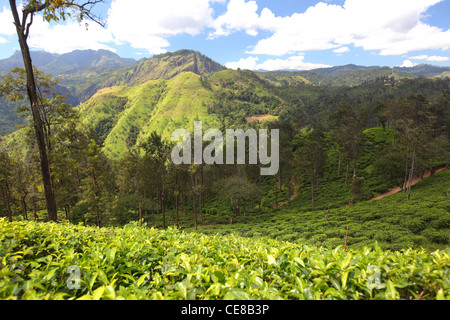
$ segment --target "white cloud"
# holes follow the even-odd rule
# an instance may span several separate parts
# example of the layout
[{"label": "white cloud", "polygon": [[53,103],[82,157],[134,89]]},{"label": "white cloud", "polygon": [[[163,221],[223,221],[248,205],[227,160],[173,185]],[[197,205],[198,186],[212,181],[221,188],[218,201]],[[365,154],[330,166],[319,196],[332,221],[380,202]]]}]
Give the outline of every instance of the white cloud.
[{"label": "white cloud", "polygon": [[[163,53],[170,44],[167,38],[182,34],[197,35],[213,22],[213,11],[209,3],[224,3],[225,0],[166,0],[162,1],[156,0],[114,0],[109,9],[106,28],[101,27],[92,21],[87,32],[83,21],[80,26],[77,22],[72,21],[49,24],[43,21],[41,16],[36,16],[31,31],[29,42],[30,47],[34,49],[44,49],[49,52],[60,53],[69,52],[78,49],[104,49],[115,51],[109,44],[129,44],[136,49],[143,49],[152,54]],[[11,11],[4,7],[0,15],[0,35],[10,35],[15,34]]]},{"label": "white cloud", "polygon": [[351,50],[347,47],[343,47],[333,50],[334,53],[341,54],[347,52],[348,52]]},{"label": "white cloud", "polygon": [[244,58],[236,62],[230,62],[226,64],[226,68],[235,69],[239,68],[243,69],[258,70],[272,71],[281,70],[311,70],[319,68],[327,68],[332,66],[322,64],[318,64],[308,63],[304,61],[305,58],[303,54],[299,54],[301,55],[292,56],[286,59],[269,59],[261,63],[258,63],[259,59],[258,57],[252,57]]},{"label": "white cloud", "polygon": [[112,41],[112,35],[105,29],[96,23],[85,21],[80,23],[73,21],[69,21],[65,24],[60,23],[56,24],[50,24],[46,22],[40,17],[36,17],[30,32],[30,36],[28,43],[31,48],[43,49],[49,52],[62,54],[76,50],[82,50],[91,49],[96,50],[103,49],[115,51],[112,47],[105,44]]},{"label": "white cloud", "polygon": [[450,59],[449,57],[437,56],[431,56],[426,59],[428,61],[438,62],[442,62],[449,61]]},{"label": "white cloud", "polygon": [[418,63],[415,63],[409,60],[404,60],[402,65],[398,67],[405,68],[410,68],[418,65],[416,64]]},{"label": "white cloud", "polygon": [[2,11],[0,13],[0,34],[8,36],[16,34],[15,25],[14,27],[12,12],[7,7],[3,7]]},{"label": "white cloud", "polygon": [[450,61],[450,57],[438,56],[418,55],[420,56],[414,56],[409,58],[409,59],[414,60],[424,60],[432,62],[441,62]]},{"label": "white cloud", "polygon": [[446,50],[450,48],[450,30],[444,30],[424,23],[422,19],[427,10],[443,0],[346,0],[343,6],[322,2],[310,7],[303,13],[296,13],[286,17],[276,17],[269,9],[265,8],[258,15],[258,7],[255,1],[235,0],[230,0],[227,12],[215,20],[213,24],[215,31],[209,34],[211,38],[228,35],[234,32],[244,31],[250,34],[257,34],[259,30],[266,30],[273,33],[270,37],[260,40],[248,53],[252,54],[283,55],[312,50],[338,49],[344,46],[354,45],[369,51],[375,51],[382,55],[402,55],[412,51],[432,49],[442,49]]},{"label": "white cloud", "polygon": [[[31,49],[43,49],[49,52],[56,53],[66,53],[75,50],[92,49],[96,50],[101,49],[107,49],[113,51],[115,50],[104,43],[112,41],[112,37],[109,32],[95,23],[90,22],[87,30],[86,26],[87,20],[80,23],[68,20],[66,23],[61,22],[50,24],[43,20],[42,16],[38,15],[33,19],[33,24],[30,30],[30,36],[28,42]],[[11,36],[16,34],[11,11],[3,6],[3,10],[0,14],[0,35]],[[0,43],[7,43],[8,39],[0,36]]]},{"label": "white cloud", "polygon": [[225,65],[227,68],[237,70],[235,69],[241,68],[239,69],[257,70],[257,67],[259,58],[257,57],[250,57],[246,58],[243,58],[236,62],[229,62]]},{"label": "white cloud", "polygon": [[426,60],[428,57],[428,55],[421,55],[417,56],[409,57],[409,59],[414,60]]},{"label": "white cloud", "polygon": [[247,2],[244,0],[231,0],[228,4],[226,13],[215,19],[212,25],[215,31],[209,34],[209,39],[213,39],[220,36],[227,36],[238,31],[244,31],[249,35],[254,36],[258,35],[258,30],[272,30],[282,18],[276,18],[274,14],[269,9],[264,8],[259,16],[257,12],[258,8],[256,1],[251,1]]},{"label": "white cloud", "polygon": [[197,35],[213,22],[213,11],[208,0],[166,0],[162,1],[158,0],[114,0],[109,11],[107,30],[112,33],[116,43],[129,43],[132,47],[137,48],[145,49],[150,53],[160,53],[166,51],[164,48],[170,46],[166,38],[173,36],[182,34]]}]

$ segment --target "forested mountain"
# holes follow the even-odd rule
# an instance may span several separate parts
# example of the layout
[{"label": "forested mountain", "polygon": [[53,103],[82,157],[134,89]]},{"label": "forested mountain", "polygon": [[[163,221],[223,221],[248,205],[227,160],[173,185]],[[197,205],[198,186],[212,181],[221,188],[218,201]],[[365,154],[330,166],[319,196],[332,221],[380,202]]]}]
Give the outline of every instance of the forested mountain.
[{"label": "forested mountain", "polygon": [[[37,68],[59,79],[59,84],[55,89],[61,93],[68,95],[67,101],[75,106],[87,101],[101,89],[116,86],[134,86],[141,85],[150,80],[169,80],[181,73],[191,72],[207,79],[219,71],[224,71],[226,68],[198,52],[190,50],[181,50],[176,52],[157,55],[150,59],[137,60],[120,58],[117,54],[104,50],[95,51],[91,50],[84,50],[60,55],[39,51],[32,53],[33,61]],[[362,85],[367,87],[366,83],[380,83],[384,81],[390,83],[394,80],[440,77],[444,79],[450,68],[422,65],[411,68],[365,67],[353,65],[337,66],[309,71],[293,71],[253,72],[271,88],[282,87],[281,91],[289,92],[294,87],[298,87],[304,92],[303,101],[311,96],[317,96],[314,92],[332,92],[342,91],[349,92],[350,88],[358,87]],[[16,125],[25,123],[14,111],[18,104],[9,102],[0,97],[0,136],[11,133],[16,130]],[[12,57],[0,61],[0,75],[5,76],[8,71],[23,64],[21,54],[17,51]],[[241,117],[255,115],[246,111]],[[260,111],[264,113],[276,113],[272,110]],[[335,87],[345,87],[340,90]],[[257,81],[254,76],[252,81]]]},{"label": "forested mountain", "polygon": [[[76,52],[60,56],[37,53],[37,61],[47,66],[58,65],[57,61],[72,61],[70,57],[74,58],[72,65],[77,67],[59,75],[61,85],[56,90],[68,95],[68,102],[75,106],[79,100],[89,99],[78,107],[83,126],[91,128],[101,142],[108,157],[115,159],[122,158],[154,131],[168,139],[175,128],[192,129],[194,120],[202,119],[207,127],[227,128],[235,126],[250,126],[249,119],[256,117],[285,120],[294,123],[301,121],[302,125],[311,125],[319,119],[325,127],[329,127],[329,117],[343,102],[367,108],[370,126],[379,124],[374,112],[379,102],[396,97],[406,97],[412,94],[421,94],[432,100],[449,86],[449,79],[428,79],[390,68],[366,67],[351,65],[300,72],[281,71],[264,73],[245,70],[229,70],[198,52],[190,50],[181,50],[141,60],[134,65],[123,67],[129,60],[119,61],[111,68],[81,66],[81,60],[87,55],[92,55],[85,63],[97,64],[116,54],[108,54],[99,59],[103,51]],[[14,134],[3,139],[3,144],[21,155],[27,152],[22,148],[30,144],[16,140],[19,135],[23,140],[24,134]],[[5,101],[4,108],[9,108],[8,112],[3,112],[4,129],[13,130],[7,123],[17,121],[12,110],[15,105]]]}]

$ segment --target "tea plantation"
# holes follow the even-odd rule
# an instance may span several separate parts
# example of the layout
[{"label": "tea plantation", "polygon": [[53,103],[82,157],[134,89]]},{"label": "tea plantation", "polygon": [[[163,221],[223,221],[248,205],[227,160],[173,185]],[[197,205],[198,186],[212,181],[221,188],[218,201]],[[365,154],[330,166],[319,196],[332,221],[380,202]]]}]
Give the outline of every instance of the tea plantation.
[{"label": "tea plantation", "polygon": [[99,228],[77,226],[63,223],[10,222],[0,219],[0,299],[46,299],[153,299],[225,300],[331,299],[450,299],[449,267],[450,263],[449,250],[430,252],[420,249],[410,249],[400,252],[383,251],[380,247],[343,250],[342,245],[332,249],[282,242],[266,238],[257,239],[245,238],[233,235],[221,236],[208,236],[198,233],[187,233],[174,229],[163,231],[130,224],[122,228]]},{"label": "tea plantation", "polygon": [[[315,210],[307,209],[294,201],[289,205],[260,216],[251,216],[239,219],[237,224],[229,225],[216,224],[200,227],[199,231],[209,235],[234,233],[247,237],[269,237],[274,239],[309,245],[334,247],[345,244],[346,230],[349,225],[348,245],[352,248],[372,247],[376,241],[383,250],[399,250],[411,248],[424,248],[430,251],[448,248],[450,232],[450,199],[448,195],[450,188],[450,170],[444,170],[431,177],[425,179],[413,187],[410,200],[401,192],[382,199],[362,202],[352,205],[331,209],[327,220],[324,214],[324,210]],[[211,220],[215,217],[206,217]]]}]

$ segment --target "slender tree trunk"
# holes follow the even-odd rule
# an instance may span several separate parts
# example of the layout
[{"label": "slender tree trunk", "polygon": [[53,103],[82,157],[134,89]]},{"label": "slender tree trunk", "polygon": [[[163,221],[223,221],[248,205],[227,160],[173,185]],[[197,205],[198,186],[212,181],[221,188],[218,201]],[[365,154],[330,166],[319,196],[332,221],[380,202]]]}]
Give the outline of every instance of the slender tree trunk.
[{"label": "slender tree trunk", "polygon": [[66,207],[66,217],[69,222],[70,220],[71,212],[71,208],[70,204],[67,204]]},{"label": "slender tree trunk", "polygon": [[233,212],[233,214],[230,221],[230,224],[234,224],[234,219],[236,218],[237,214],[237,209],[238,208],[234,207]]},{"label": "slender tree trunk", "polygon": [[201,184],[199,192],[199,204],[200,220],[203,225],[203,190],[204,180],[204,176],[203,163],[201,166]]},{"label": "slender tree trunk", "polygon": [[[94,184],[94,194],[97,199],[100,199],[100,188],[97,182],[97,179],[96,174],[94,168],[92,168],[92,176]],[[97,215],[97,224],[98,228],[102,228],[102,216],[99,203],[98,200],[94,200],[95,202],[95,211]]]},{"label": "slender tree trunk", "polygon": [[196,203],[196,195],[194,191],[193,196],[193,210],[194,218],[195,230],[198,230],[197,218]]},{"label": "slender tree trunk", "polygon": [[290,193],[291,189],[291,185],[288,183],[287,193],[288,199],[288,204],[290,204],[291,192]]},{"label": "slender tree trunk", "polygon": [[175,215],[175,222],[177,227],[179,228],[179,195],[178,192],[175,196],[175,204],[176,208]]},{"label": "slender tree trunk", "polygon": [[35,199],[33,197],[33,210],[34,220],[37,221],[38,221],[37,208],[37,204]]},{"label": "slender tree trunk", "polygon": [[28,220],[28,213],[27,215],[28,208],[26,202],[27,193],[26,195],[25,193],[22,197],[21,202],[22,200],[22,209],[23,215],[25,220]]},{"label": "slender tree trunk", "polygon": [[275,197],[275,208],[278,208],[278,192],[279,192],[277,187]]},{"label": "slender tree trunk", "polygon": [[434,166],[434,157],[431,157],[430,162],[430,176],[434,176],[436,172],[437,167],[436,169]]},{"label": "slender tree trunk", "polygon": [[282,174],[281,167],[280,165],[279,172],[279,191],[281,195],[282,192]]},{"label": "slender tree trunk", "polygon": [[311,182],[311,194],[312,204],[312,208],[314,208],[314,180],[312,177]]},{"label": "slender tree trunk", "polygon": [[346,169],[345,184],[345,191],[347,191],[348,180],[349,168],[349,160],[347,157],[347,165]]},{"label": "slender tree trunk", "polygon": [[9,183],[6,181],[4,185],[3,192],[2,191],[5,206],[6,206],[7,217],[8,217],[9,222],[12,222],[12,217],[11,204],[10,206],[11,201],[10,196]]},{"label": "slender tree trunk", "polygon": [[412,163],[409,177],[408,188],[407,194],[408,196],[408,201],[410,198],[411,190],[413,177],[414,177],[415,162],[416,156],[416,150],[414,147],[414,150],[412,158]]},{"label": "slender tree trunk", "polygon": [[140,202],[139,204],[139,215],[140,227],[142,227],[142,206]]},{"label": "slender tree trunk", "polygon": [[391,149],[395,147],[396,139],[396,130],[394,129],[393,135],[393,139],[392,148]]},{"label": "slender tree trunk", "polygon": [[165,186],[164,176],[163,174],[162,179],[161,202],[162,217],[163,221],[163,228],[165,231],[166,227],[165,210],[165,202],[164,204],[165,198],[165,190],[164,192]]},{"label": "slender tree trunk", "polygon": [[[258,209],[259,216],[260,214],[261,216],[262,211],[261,213],[262,198],[262,196],[259,202]],[[257,176],[259,177],[259,187],[262,193],[262,182],[261,175]]]},{"label": "slender tree trunk", "polygon": [[338,178],[340,178],[341,174],[341,168],[342,156],[341,151],[339,151],[339,155],[338,168]]},{"label": "slender tree trunk", "polygon": [[160,197],[159,182],[157,182],[156,195],[157,209],[156,214],[159,215],[160,213]]},{"label": "slender tree trunk", "polygon": [[57,211],[56,200],[51,181],[51,176],[45,136],[43,128],[44,124],[43,124],[39,109],[39,98],[37,92],[31,56],[27,41],[29,25],[31,27],[32,20],[25,26],[27,16],[24,15],[24,18],[21,24],[19,17],[15,0],[9,0],[19,41],[27,77],[27,91],[30,102],[37,143],[39,151],[41,171],[43,181],[45,197],[47,206],[48,220],[57,222]]},{"label": "slender tree trunk", "polygon": [[197,215],[196,200],[197,196],[196,191],[196,180],[194,175],[191,175],[192,188],[193,194],[193,210],[194,218],[195,230],[198,230]]},{"label": "slender tree trunk", "polygon": [[408,175],[409,159],[409,152],[406,157],[405,172],[405,176],[402,191],[405,193],[407,191]]},{"label": "slender tree trunk", "polygon": [[182,206],[183,215],[186,217],[187,215],[187,203],[186,194],[183,190],[182,199],[183,199]]}]

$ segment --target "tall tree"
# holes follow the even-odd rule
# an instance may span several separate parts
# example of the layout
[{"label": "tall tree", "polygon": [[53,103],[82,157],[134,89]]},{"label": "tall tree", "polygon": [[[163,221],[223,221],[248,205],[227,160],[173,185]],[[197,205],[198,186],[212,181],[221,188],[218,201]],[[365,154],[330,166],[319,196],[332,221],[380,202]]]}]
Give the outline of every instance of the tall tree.
[{"label": "tall tree", "polygon": [[7,216],[9,221],[12,222],[12,212],[11,205],[12,199],[11,192],[11,188],[13,176],[12,171],[13,173],[14,164],[13,160],[5,153],[0,151],[0,182],[1,194],[3,202],[3,207],[6,211]]},{"label": "tall tree", "polygon": [[341,163],[342,156],[346,155],[346,167],[345,184],[347,187],[350,165],[353,164],[353,177],[356,173],[356,165],[358,158],[362,135],[362,132],[367,122],[367,113],[365,109],[351,105],[347,103],[340,103],[338,110],[332,117],[332,122],[334,126],[334,137],[339,146],[339,156],[338,175],[340,175]]},{"label": "tall tree", "polygon": [[41,13],[46,21],[55,21],[64,20],[67,15],[71,15],[74,11],[79,21],[86,18],[98,22],[100,21],[93,13],[93,6],[103,1],[99,0],[86,1],[66,0],[49,0],[43,1],[29,0],[21,5],[22,17],[20,17],[17,5],[16,0],[9,0],[18,39],[26,72],[27,83],[26,85],[33,121],[40,158],[40,163],[48,214],[48,219],[52,221],[57,221],[57,211],[56,200],[52,185],[50,168],[48,156],[48,145],[46,144],[44,122],[39,111],[39,107],[41,103],[38,93],[36,81],[29,47],[27,42],[35,14]]},{"label": "tall tree", "polygon": [[317,127],[310,132],[303,134],[300,139],[298,148],[295,152],[295,162],[296,166],[300,171],[300,175],[308,178],[311,184],[311,201],[313,209],[315,204],[314,204],[321,177],[322,177],[326,159],[325,148],[324,134],[321,128]]},{"label": "tall tree", "polygon": [[154,172],[156,173],[157,177],[157,185],[159,186],[157,194],[157,198],[160,202],[163,222],[163,228],[166,229],[165,205],[167,184],[166,186],[167,174],[167,168],[169,160],[171,153],[171,144],[166,141],[162,139],[162,137],[155,132],[152,132],[147,140],[143,143],[142,143],[141,147],[145,152],[145,159],[150,166],[154,168]]}]

